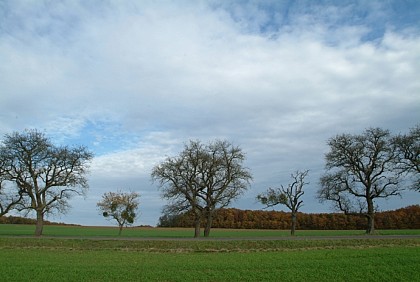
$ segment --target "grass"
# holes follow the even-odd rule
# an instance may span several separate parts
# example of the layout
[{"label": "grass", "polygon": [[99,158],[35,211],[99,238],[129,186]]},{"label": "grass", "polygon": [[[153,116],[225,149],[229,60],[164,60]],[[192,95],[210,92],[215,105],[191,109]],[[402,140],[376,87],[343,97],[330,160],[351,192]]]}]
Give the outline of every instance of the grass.
[{"label": "grass", "polygon": [[420,238],[402,239],[396,239],[392,238],[384,239],[351,239],[329,240],[119,240],[107,239],[103,240],[93,239],[73,239],[51,238],[9,238],[0,238],[0,250],[15,249],[37,249],[60,250],[77,250],[81,251],[110,250],[122,251],[174,253],[199,253],[222,252],[257,252],[278,251],[301,250],[330,249],[348,248],[352,249],[356,249],[376,247],[416,247],[420,246]]},{"label": "grass", "polygon": [[104,251],[69,251],[64,254],[50,250],[35,250],[9,251],[2,254],[8,258],[0,258],[1,264],[0,268],[3,281],[228,281],[343,281],[418,281],[420,277],[417,267],[420,259],[418,249],[410,248],[391,249],[387,248],[377,248],[368,250],[358,250],[346,249],[338,251],[334,250],[312,250],[304,252],[291,252],[227,253],[170,253],[172,254]]},{"label": "grass", "polygon": [[254,240],[223,241],[179,240],[174,241],[166,240],[151,241],[44,238],[0,238],[0,271],[3,281],[176,281],[352,281],[420,281],[418,269],[420,258],[420,239],[405,239],[301,240]]},{"label": "grass", "polygon": [[[32,236],[34,229],[34,225],[0,225],[0,272],[2,281],[225,281],[229,280],[234,281],[420,281],[420,273],[417,268],[420,263],[420,238],[410,238],[398,239],[386,236],[380,239],[363,236],[363,231],[297,231],[302,240],[274,240],[280,236],[288,239],[289,232],[280,230],[245,230],[213,229],[211,235],[213,240],[192,240],[193,230],[180,228],[128,228],[123,231],[123,236],[119,238],[117,228],[103,227],[45,226],[45,237],[37,238]],[[420,235],[420,230],[388,230],[379,232],[385,235]],[[342,235],[355,235],[352,239],[343,238],[330,240],[324,236],[339,236]],[[319,239],[305,239],[304,236],[319,236]],[[148,240],[130,240],[144,237]],[[225,241],[217,238],[230,238]],[[255,238],[266,238],[261,240]]]},{"label": "grass", "polygon": [[[88,237],[113,237],[118,235],[118,227],[95,227],[73,226],[45,225],[43,234],[46,236],[65,236]],[[135,227],[131,228],[125,228],[121,236],[129,238],[134,237],[142,238],[146,237],[169,238],[192,238],[194,231],[190,228],[158,228]],[[213,238],[239,238],[262,237],[273,237],[290,236],[290,230],[258,230],[236,229],[212,229],[210,236]],[[34,234],[35,226],[31,225],[0,224],[0,236],[30,236]],[[298,230],[296,233],[297,236],[335,236],[358,235],[364,235],[364,230]],[[410,230],[378,230],[376,234],[385,235],[420,235],[420,230],[416,229]]]}]

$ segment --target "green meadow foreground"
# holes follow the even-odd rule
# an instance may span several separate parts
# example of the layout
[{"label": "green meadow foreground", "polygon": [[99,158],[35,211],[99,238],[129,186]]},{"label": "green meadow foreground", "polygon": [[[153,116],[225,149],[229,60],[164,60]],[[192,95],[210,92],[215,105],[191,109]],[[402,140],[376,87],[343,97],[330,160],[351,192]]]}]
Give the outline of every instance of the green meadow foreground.
[{"label": "green meadow foreground", "polygon": [[[362,235],[363,231],[299,231],[300,240],[288,240],[286,231],[252,230],[214,230],[212,240],[191,238],[192,229],[129,228],[123,231],[123,237],[112,237],[118,231],[114,228],[102,228],[46,226],[45,233],[46,237],[36,238],[30,236],[34,230],[34,226],[0,225],[0,269],[2,281],[177,281],[366,281],[420,281],[420,238],[397,238],[385,235],[380,239]],[[420,235],[420,230],[396,230],[383,232],[395,236],[399,234]],[[353,235],[353,239],[325,239],[325,236],[336,236]],[[312,236],[308,240],[303,236]]]}]

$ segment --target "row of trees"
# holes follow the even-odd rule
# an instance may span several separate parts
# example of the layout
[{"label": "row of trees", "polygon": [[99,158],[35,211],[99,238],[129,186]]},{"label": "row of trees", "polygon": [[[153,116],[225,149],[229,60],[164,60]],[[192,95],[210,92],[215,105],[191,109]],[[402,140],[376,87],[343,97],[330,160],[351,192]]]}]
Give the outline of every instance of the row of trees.
[{"label": "row of trees", "polygon": [[[232,208],[219,209],[213,218],[213,228],[220,228],[245,229],[289,229],[292,223],[291,212],[259,210],[243,210]],[[300,219],[296,222],[296,228],[303,230],[360,230],[366,228],[366,222],[364,218],[359,216],[346,215],[343,213],[304,213],[298,212],[296,216]],[[420,205],[415,205],[391,211],[376,212],[375,219],[377,228],[384,229],[420,229]],[[187,213],[174,216],[164,215],[160,217],[158,226],[163,227],[188,227],[192,226],[193,220],[191,214]]]},{"label": "row of trees", "polygon": [[[376,199],[400,195],[408,187],[420,192],[420,125],[416,125],[408,134],[392,135],[389,130],[378,128],[368,128],[361,134],[344,134],[335,136],[328,141],[330,151],[325,155],[326,171],[321,178],[317,198],[322,202],[331,201],[336,210],[342,211],[346,215],[358,215],[367,218],[366,234],[372,234],[375,228]],[[248,170],[242,167],[244,155],[239,147],[234,147],[226,141],[217,141],[208,145],[190,141],[178,157],[169,158],[154,168],[152,175],[153,179],[159,181],[163,197],[172,201],[163,212],[168,219],[187,210],[194,215],[195,237],[199,236],[202,218],[205,223],[205,236],[208,236],[216,210],[225,207],[244,191],[252,178]],[[301,198],[304,193],[305,179],[309,171],[297,171],[292,174],[292,183],[278,188],[271,188],[257,196],[257,200],[269,208],[278,204],[285,205],[291,212],[291,234],[294,235],[297,224],[298,209],[304,204]],[[407,183],[411,178],[411,184]]]},{"label": "row of trees", "polygon": [[[378,198],[386,198],[398,195],[408,187],[420,192],[420,124],[407,134],[391,135],[390,131],[371,127],[361,134],[352,135],[348,134],[337,135],[328,141],[330,149],[326,156],[326,171],[320,180],[320,187],[317,193],[318,200],[332,202],[336,209],[348,215],[362,215],[367,218],[367,233],[373,233],[376,208],[374,201]],[[94,155],[84,147],[56,146],[43,134],[34,130],[6,135],[0,146],[0,217],[13,209],[22,212],[35,212],[37,220],[35,235],[42,235],[44,215],[54,212],[65,212],[69,206],[68,201],[74,194],[84,195],[88,187],[86,175],[89,163]],[[205,223],[205,236],[209,236],[214,216],[217,210],[226,207],[249,187],[252,177],[249,169],[243,166],[245,156],[242,149],[226,141],[217,140],[206,145],[198,141],[190,141],[178,156],[168,158],[153,168],[151,176],[154,181],[158,183],[163,197],[170,201],[164,209],[164,213],[173,215],[189,211],[194,217],[195,237],[199,236],[202,223]],[[292,173],[292,183],[277,189],[270,188],[256,198],[267,207],[281,204],[286,205],[291,211],[292,235],[297,225],[297,213],[303,203],[300,199],[304,193],[303,189],[308,170]],[[124,202],[125,206],[117,205],[119,195],[107,195],[114,200],[108,202],[108,207],[104,204],[108,199],[106,193],[98,206],[104,216],[115,219],[120,226],[134,221],[138,204],[135,196],[133,201]]]},{"label": "row of trees", "polygon": [[[45,216],[54,212],[65,213],[69,207],[69,199],[74,195],[84,195],[88,188],[87,178],[88,166],[94,155],[84,147],[55,146],[44,134],[35,130],[31,130],[23,133],[15,133],[6,135],[0,147],[0,218],[13,209],[26,215],[33,211],[36,215],[36,224],[35,235],[42,235]],[[118,221],[120,235],[123,227],[134,222],[139,203],[138,199],[140,195],[134,192],[126,193],[120,192],[113,192],[105,193],[97,206],[102,212],[104,217]]]}]

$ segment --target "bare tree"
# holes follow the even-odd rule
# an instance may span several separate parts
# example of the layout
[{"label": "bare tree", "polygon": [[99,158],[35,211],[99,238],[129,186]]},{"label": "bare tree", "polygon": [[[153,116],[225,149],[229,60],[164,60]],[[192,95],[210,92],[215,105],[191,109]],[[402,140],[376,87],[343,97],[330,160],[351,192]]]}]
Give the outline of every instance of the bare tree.
[{"label": "bare tree", "polygon": [[279,204],[284,205],[291,211],[291,235],[294,236],[296,228],[297,220],[297,214],[299,209],[303,204],[303,200],[299,200],[304,194],[303,187],[310,183],[305,182],[305,178],[308,174],[308,170],[303,171],[297,171],[291,175],[293,182],[289,184],[285,188],[282,184],[280,188],[270,188],[264,193],[258,195],[257,200],[268,207],[272,207]]},{"label": "bare tree", "polygon": [[116,220],[118,224],[119,228],[119,235],[121,235],[123,227],[133,224],[136,218],[137,214],[137,210],[140,203],[138,199],[140,196],[137,192],[125,193],[120,191],[118,192],[109,192],[104,194],[101,201],[97,203],[98,208],[102,211],[102,215],[106,218]]},{"label": "bare tree", "polygon": [[401,135],[401,134],[395,137],[394,140],[397,150],[399,154],[399,160],[398,167],[401,172],[413,177],[412,185],[412,189],[420,192],[420,124],[411,129],[408,134]]},{"label": "bare tree", "polygon": [[252,177],[248,169],[243,167],[243,162],[245,159],[245,155],[239,147],[233,145],[226,141],[218,140],[206,146],[206,162],[200,169],[200,173],[199,182],[202,187],[199,194],[205,200],[206,204],[205,212],[206,218],[206,223],[204,232],[204,236],[208,237],[210,233],[214,213],[219,209],[228,206],[232,201],[240,196],[247,189]]},{"label": "bare tree", "polygon": [[87,163],[92,159],[92,154],[84,147],[78,147],[74,148],[54,146],[48,138],[43,134],[35,130],[31,130],[24,133],[15,133],[5,136],[0,149],[0,159],[4,166],[4,179],[15,183],[18,190],[18,194],[22,196],[21,201],[15,206],[18,211],[35,211],[37,220],[35,235],[42,236],[44,215],[56,212],[65,213],[69,206],[68,201],[74,194],[83,194],[88,187],[87,180],[85,176],[87,172]]},{"label": "bare tree", "polygon": [[171,202],[165,207],[165,213],[173,214],[177,214],[187,210],[192,210],[194,217],[194,229],[195,227],[194,237],[199,237],[202,214],[205,207],[205,204],[202,198],[198,196],[201,188],[196,181],[199,175],[198,171],[202,163],[204,163],[203,146],[200,142],[196,142],[190,141],[190,144],[184,146],[184,150],[176,157],[169,157],[163,162],[153,168],[152,175],[152,180],[159,182],[162,193],[162,197],[167,199]]},{"label": "bare tree", "polygon": [[205,236],[209,236],[212,222],[213,215],[217,209],[228,205],[248,188],[248,184],[252,177],[248,170],[242,166],[245,157],[240,148],[234,146],[228,142],[218,140],[205,146],[199,141],[191,141],[186,145],[178,157],[168,158],[153,169],[152,175],[153,181],[158,181],[163,192],[162,196],[172,202],[166,207],[166,213],[177,213],[188,210],[193,212],[194,217],[195,237],[199,237],[201,222],[204,217],[206,221]]},{"label": "bare tree", "polygon": [[391,196],[400,195],[403,189],[400,186],[400,180],[399,175],[395,168],[397,160],[397,153],[389,131],[378,128],[370,128],[360,135],[355,135],[343,134],[330,139],[328,143],[330,151],[325,155],[327,172],[321,177],[320,181],[321,187],[318,191],[318,198],[322,201],[328,200],[333,202],[335,207],[347,214],[362,215],[366,217],[368,221],[366,233],[370,234],[374,232],[375,199],[380,198],[387,198]]}]

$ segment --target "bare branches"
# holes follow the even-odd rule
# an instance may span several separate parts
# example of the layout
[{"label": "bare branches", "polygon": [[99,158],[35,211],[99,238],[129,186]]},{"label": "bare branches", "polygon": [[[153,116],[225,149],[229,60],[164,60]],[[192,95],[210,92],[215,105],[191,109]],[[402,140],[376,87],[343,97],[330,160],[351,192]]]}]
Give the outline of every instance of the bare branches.
[{"label": "bare branches", "polygon": [[291,211],[292,215],[292,222],[291,235],[294,235],[295,231],[297,213],[299,209],[303,204],[303,200],[299,199],[304,195],[303,187],[309,183],[304,181],[307,176],[310,170],[306,170],[304,171],[297,171],[291,174],[292,182],[285,187],[282,184],[280,188],[274,189],[270,188],[264,193],[258,195],[256,199],[267,207],[271,207],[280,204],[285,205]]},{"label": "bare branches", "polygon": [[206,145],[203,144],[199,141],[191,141],[183,147],[185,148],[178,157],[168,158],[163,162],[155,167],[152,172],[152,179],[160,184],[163,197],[171,201],[168,206],[174,211],[181,212],[187,208],[194,213],[196,225],[196,236],[198,236],[199,226],[201,219],[205,217],[206,221],[205,237],[209,235],[212,217],[216,209],[228,206],[231,202],[242,194],[247,188],[252,177],[248,169],[242,166],[245,156],[241,149],[225,141],[217,140]]},{"label": "bare branches", "polygon": [[17,206],[22,200],[23,196],[23,191],[14,187],[7,187],[14,184],[13,183],[7,182],[3,179],[2,178],[1,174],[2,172],[0,167],[0,217],[6,214],[11,210]]},{"label": "bare branches", "polygon": [[393,139],[399,157],[398,162],[398,168],[401,174],[405,174],[412,177],[412,184],[411,189],[415,190],[420,192],[420,123],[411,129],[409,133],[404,135],[400,134]]},{"label": "bare branches", "polygon": [[88,187],[86,176],[89,161],[93,158],[92,154],[84,147],[71,148],[67,147],[56,147],[51,142],[44,134],[34,130],[23,133],[15,133],[5,136],[0,152],[0,159],[2,163],[4,172],[3,177],[6,180],[15,183],[21,197],[20,201],[16,205],[18,210],[36,211],[38,221],[36,235],[42,235],[42,223],[44,215],[55,212],[64,213],[69,208],[68,199],[74,194],[83,194]]},{"label": "bare branches", "polygon": [[333,202],[334,206],[347,214],[362,214],[368,217],[368,228],[367,233],[372,233],[374,229],[374,223],[373,219],[375,210],[374,199],[379,198],[386,198],[390,196],[399,195],[404,189],[400,184],[401,180],[396,169],[398,162],[397,151],[391,135],[389,131],[378,128],[370,128],[360,135],[353,135],[343,134],[330,139],[328,142],[331,151],[325,155],[327,172],[321,177],[320,181],[321,187],[318,191],[318,198],[322,201],[328,200]]}]

